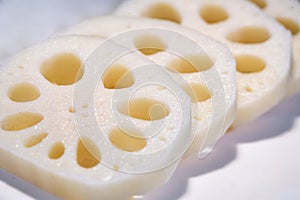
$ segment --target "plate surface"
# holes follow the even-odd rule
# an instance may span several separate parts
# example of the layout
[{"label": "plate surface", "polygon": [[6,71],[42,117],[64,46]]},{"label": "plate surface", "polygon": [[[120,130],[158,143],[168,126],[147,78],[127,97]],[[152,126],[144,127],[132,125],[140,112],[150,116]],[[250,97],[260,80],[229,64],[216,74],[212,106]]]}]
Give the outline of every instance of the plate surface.
[{"label": "plate surface", "polygon": [[[270,199],[274,200],[289,199],[293,200],[300,199],[300,158],[299,154],[300,150],[300,93],[284,101],[271,111],[254,122],[241,127],[226,135],[217,145],[212,153],[205,160],[198,160],[196,156],[191,157],[183,161],[170,181],[164,186],[146,195],[144,199],[149,200],[153,199],[164,200],[196,200],[200,199],[217,200],[230,200],[234,199],[253,200],[261,200]],[[0,0],[0,66],[7,57],[26,47],[46,39],[56,31],[64,27],[69,26],[89,17],[108,13],[119,4],[122,0],[56,0],[48,1],[30,0],[26,1],[10,0]],[[34,199],[57,200],[57,198],[22,180],[0,169],[0,199],[7,200],[13,199],[30,200]]]}]

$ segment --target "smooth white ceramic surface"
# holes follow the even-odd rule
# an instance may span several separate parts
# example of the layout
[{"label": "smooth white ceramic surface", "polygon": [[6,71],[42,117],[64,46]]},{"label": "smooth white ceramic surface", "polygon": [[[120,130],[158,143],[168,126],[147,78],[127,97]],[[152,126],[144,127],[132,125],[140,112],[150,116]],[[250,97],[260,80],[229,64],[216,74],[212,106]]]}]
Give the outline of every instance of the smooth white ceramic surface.
[{"label": "smooth white ceramic surface", "polygon": [[[300,93],[284,101],[270,112],[254,122],[239,128],[224,137],[217,145],[212,153],[205,160],[199,160],[195,157],[191,157],[182,162],[170,182],[164,186],[146,195],[143,199],[150,200],[196,200],[200,199],[211,200],[232,200],[236,199],[251,200],[264,200],[268,199],[277,200],[285,199],[294,200],[300,200]],[[0,0],[0,65],[10,55],[22,49],[45,39],[61,28],[74,24],[88,17],[107,13],[119,4],[122,0],[53,0],[49,1],[43,0],[29,0],[25,1],[15,0]],[[23,200],[41,199],[46,200],[56,200],[59,199],[18,178],[0,169],[0,200],[18,199]]]}]

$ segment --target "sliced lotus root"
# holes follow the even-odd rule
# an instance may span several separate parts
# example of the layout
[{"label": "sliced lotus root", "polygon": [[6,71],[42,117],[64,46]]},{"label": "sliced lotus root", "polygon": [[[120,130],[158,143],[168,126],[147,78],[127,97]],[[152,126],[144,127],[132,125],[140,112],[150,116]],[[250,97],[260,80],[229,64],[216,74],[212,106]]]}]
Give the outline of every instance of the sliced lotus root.
[{"label": "sliced lotus root", "polygon": [[196,0],[192,1],[178,0],[174,1],[170,0],[127,0],[116,10],[115,14],[120,15],[146,17],[169,20],[194,29],[199,31],[227,44],[234,55],[236,60],[238,97],[238,103],[237,115],[234,126],[241,124],[254,119],[266,112],[280,101],[286,95],[287,85],[287,80],[289,76],[291,59],[291,37],[289,33],[274,20],[270,19],[267,15],[260,11],[257,7],[246,1],[241,1],[231,0],[227,1],[213,0]]},{"label": "sliced lotus root", "polygon": [[293,39],[293,49],[292,72],[291,77],[289,82],[289,86],[288,95],[291,95],[299,92],[300,88],[300,4],[299,0],[283,0],[285,1],[279,0],[250,0],[250,2],[254,3],[258,6],[269,15],[273,17],[280,23],[288,30],[292,33]]},{"label": "sliced lotus root", "polygon": [[[0,91],[1,101],[0,124],[0,167],[13,173],[53,194],[65,199],[127,199],[133,195],[142,194],[167,181],[173,172],[181,157],[192,141],[192,137],[190,129],[190,99],[170,76],[150,61],[135,53],[129,53],[116,59],[116,55],[128,50],[110,42],[104,42],[100,38],[70,36],[49,40],[21,52],[11,59],[0,71]],[[147,66],[146,70],[140,73],[140,66]],[[147,131],[139,132],[141,130],[151,130],[153,135],[149,136]],[[131,90],[135,92],[129,96],[125,96]],[[142,86],[147,80],[149,84]]]},{"label": "sliced lotus root", "polygon": [[[223,45],[193,30],[187,29],[172,23],[159,20],[131,18],[111,16],[104,16],[91,19],[74,26],[57,34],[60,35],[73,35],[71,34],[111,37],[113,41],[132,50],[139,50],[141,54],[154,61],[160,65],[165,66],[172,76],[178,75],[186,80],[186,83],[179,83],[184,90],[189,94],[193,102],[192,109],[192,129],[196,136],[195,141],[187,154],[190,154],[200,150],[200,154],[209,152],[216,142],[219,137],[222,136],[231,124],[235,116],[236,94],[235,63],[233,58],[228,49]],[[121,39],[118,35],[122,35]]]}]

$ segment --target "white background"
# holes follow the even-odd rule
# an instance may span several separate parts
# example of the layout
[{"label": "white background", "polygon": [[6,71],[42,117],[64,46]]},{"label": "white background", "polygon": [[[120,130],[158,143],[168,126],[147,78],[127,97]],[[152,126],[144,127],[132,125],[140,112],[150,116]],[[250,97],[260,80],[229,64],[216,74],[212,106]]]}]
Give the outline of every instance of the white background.
[{"label": "white background", "polygon": [[[296,200],[300,199],[300,94],[299,94],[284,101],[270,112],[253,122],[237,129],[223,138],[217,145],[213,153],[204,160],[199,160],[194,156],[182,162],[170,182],[145,196],[146,200],[196,200],[200,199],[207,200],[233,200],[237,199],[250,200],[279,200],[283,199]],[[11,55],[19,50],[46,39],[56,31],[62,28],[79,22],[83,19],[109,12],[119,4],[122,0],[54,0],[48,1],[44,0],[29,0],[25,1],[15,0],[0,0],[0,65]],[[0,200],[19,199],[23,200],[31,199],[55,200],[58,199],[16,177],[0,169]]]}]

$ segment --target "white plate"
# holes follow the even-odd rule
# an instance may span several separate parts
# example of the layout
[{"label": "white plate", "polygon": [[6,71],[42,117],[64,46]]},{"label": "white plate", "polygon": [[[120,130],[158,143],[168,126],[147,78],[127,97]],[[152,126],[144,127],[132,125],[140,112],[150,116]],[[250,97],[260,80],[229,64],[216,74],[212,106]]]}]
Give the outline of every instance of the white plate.
[{"label": "white plate", "polygon": [[[254,122],[238,129],[223,138],[218,144],[212,154],[204,160],[199,160],[195,157],[191,157],[182,163],[169,183],[145,196],[145,200],[196,200],[200,199],[217,200],[230,200],[234,199],[253,200],[263,200],[270,199],[274,200],[289,199],[293,200],[300,199],[300,149],[300,94],[284,101],[270,112]],[[43,40],[47,38],[57,30],[63,27],[74,24],[88,17],[107,13],[119,4],[122,0],[54,0],[50,1],[30,0],[25,1],[11,0],[0,0],[0,65],[5,58],[21,49]],[[22,180],[0,169],[0,200],[20,199],[25,200],[34,199],[53,200],[57,198]]]}]

